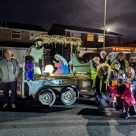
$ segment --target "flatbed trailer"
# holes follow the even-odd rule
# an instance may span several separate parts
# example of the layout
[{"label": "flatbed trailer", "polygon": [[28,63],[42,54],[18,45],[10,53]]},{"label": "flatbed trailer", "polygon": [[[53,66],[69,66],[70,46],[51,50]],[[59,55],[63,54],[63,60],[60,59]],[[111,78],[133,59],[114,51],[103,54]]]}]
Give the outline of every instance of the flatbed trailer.
[{"label": "flatbed trailer", "polygon": [[61,103],[65,105],[71,105],[81,96],[88,96],[86,97],[93,96],[94,94],[94,93],[91,89],[91,81],[88,74],[72,74],[64,75],[58,74],[56,75],[40,75],[36,76],[34,80],[26,81],[28,80],[22,80],[20,90],[21,88],[19,95],[23,98],[30,96],[34,98],[34,100],[39,102],[43,105],[45,105],[52,106],[56,101],[56,99],[60,99]]}]

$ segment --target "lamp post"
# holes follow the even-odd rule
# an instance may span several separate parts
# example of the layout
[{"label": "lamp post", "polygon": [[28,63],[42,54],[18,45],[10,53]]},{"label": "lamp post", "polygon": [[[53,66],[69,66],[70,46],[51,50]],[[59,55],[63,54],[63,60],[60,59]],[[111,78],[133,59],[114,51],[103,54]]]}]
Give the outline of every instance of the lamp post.
[{"label": "lamp post", "polygon": [[106,33],[106,18],[107,6],[107,0],[104,0],[104,29],[103,36],[104,34],[103,39],[103,50],[105,50],[105,41],[106,37],[105,39],[106,35],[105,37]]}]

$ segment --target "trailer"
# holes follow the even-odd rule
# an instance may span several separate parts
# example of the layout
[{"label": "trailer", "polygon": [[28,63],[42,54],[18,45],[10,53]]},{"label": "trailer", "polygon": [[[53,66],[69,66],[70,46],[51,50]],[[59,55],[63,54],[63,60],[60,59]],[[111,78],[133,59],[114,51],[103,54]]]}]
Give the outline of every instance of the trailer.
[{"label": "trailer", "polygon": [[[20,81],[19,89],[19,93],[21,98],[31,97],[36,101],[43,105],[49,106],[49,107],[53,105],[56,101],[58,99],[65,105],[70,105],[74,104],[77,99],[81,96],[85,96],[89,97],[94,95],[94,92],[92,92],[91,87],[91,82],[89,73],[89,70],[85,72],[86,71],[82,71],[86,65],[74,66],[77,67],[82,67],[80,66],[84,67],[78,71],[74,72],[72,71],[68,74],[59,74],[39,73],[34,73],[35,67],[35,61],[34,57],[38,54],[40,54],[38,52],[34,52],[34,56],[29,50],[29,53],[24,57],[24,61],[22,67],[22,78]],[[35,44],[33,47],[37,50],[39,51],[43,46],[46,41],[50,42],[49,41],[47,34],[45,37],[43,35],[36,38],[36,40]],[[65,40],[67,38],[61,36],[60,39],[65,39],[64,41],[67,42],[71,42],[73,46],[74,42],[77,46],[79,43],[75,42],[77,39],[71,40],[68,37],[68,41]],[[86,66],[89,68],[89,65]],[[71,51],[72,53],[72,49],[71,47]],[[58,36],[54,36],[57,37],[58,39]],[[32,46],[31,49],[33,49]]]},{"label": "trailer", "polygon": [[[81,74],[75,73],[77,74],[70,74],[66,75],[54,74],[51,75],[47,74],[36,75],[33,80],[27,80],[23,77],[23,79],[21,82],[21,93],[20,93],[22,98],[27,98],[25,97],[31,96],[37,101],[44,105],[52,106],[55,102],[57,98],[61,100],[61,102],[65,105],[72,105],[79,97],[80,96],[93,96],[94,94],[94,93],[91,89],[91,81],[88,73],[79,73]],[[23,70],[23,74],[22,76],[24,76],[24,68]]]}]

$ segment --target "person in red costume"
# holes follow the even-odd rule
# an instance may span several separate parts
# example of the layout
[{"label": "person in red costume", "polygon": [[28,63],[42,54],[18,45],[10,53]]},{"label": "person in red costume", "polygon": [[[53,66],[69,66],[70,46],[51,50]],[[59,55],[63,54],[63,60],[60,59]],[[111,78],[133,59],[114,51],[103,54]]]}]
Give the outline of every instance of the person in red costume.
[{"label": "person in red costume", "polygon": [[112,100],[114,100],[115,104],[115,109],[120,110],[121,110],[122,108],[123,112],[125,112],[125,116],[126,118],[130,117],[130,108],[136,104],[136,102],[132,93],[131,86],[132,85],[128,86],[130,85],[124,83],[122,78],[119,78],[117,82],[118,84],[115,86],[110,88],[111,96],[112,96]]}]

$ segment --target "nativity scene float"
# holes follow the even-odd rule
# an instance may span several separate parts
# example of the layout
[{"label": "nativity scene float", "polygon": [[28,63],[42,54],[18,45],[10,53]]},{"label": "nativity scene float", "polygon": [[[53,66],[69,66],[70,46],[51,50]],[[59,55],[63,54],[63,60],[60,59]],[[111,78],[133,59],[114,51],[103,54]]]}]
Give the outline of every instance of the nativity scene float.
[{"label": "nativity scene float", "polygon": [[[81,63],[76,55],[73,51],[72,47],[79,47],[82,43],[81,39],[80,38],[68,37],[57,35],[46,35],[42,34],[36,36],[34,45],[29,48],[27,52],[27,54],[24,59],[22,70],[21,92],[21,96],[22,98],[26,98],[27,96],[31,96],[37,101],[41,103],[42,105],[51,106],[56,102],[56,99],[58,99],[65,105],[71,105],[80,97],[78,96],[83,96],[85,95],[89,97],[93,94],[91,89],[90,72],[90,64],[88,63]],[[43,58],[44,48],[45,50],[47,44],[49,45],[52,43],[58,43],[62,45],[62,46],[66,45],[70,46],[71,51],[69,55],[70,55],[70,59],[69,63],[61,54],[55,54],[54,57],[53,65],[50,64],[45,66],[45,68],[42,72],[40,65],[39,67],[39,60]]]}]

